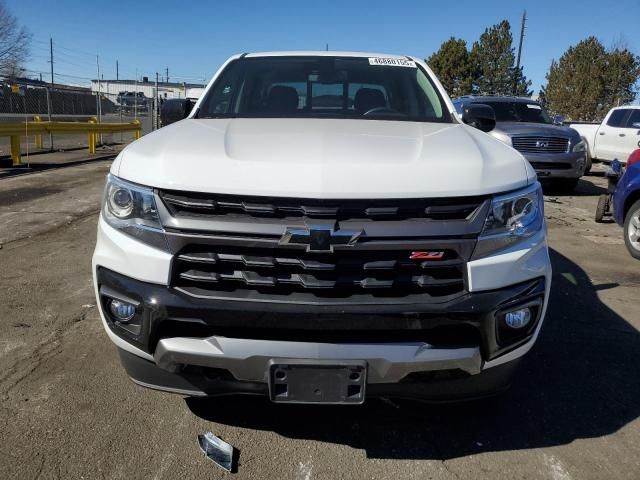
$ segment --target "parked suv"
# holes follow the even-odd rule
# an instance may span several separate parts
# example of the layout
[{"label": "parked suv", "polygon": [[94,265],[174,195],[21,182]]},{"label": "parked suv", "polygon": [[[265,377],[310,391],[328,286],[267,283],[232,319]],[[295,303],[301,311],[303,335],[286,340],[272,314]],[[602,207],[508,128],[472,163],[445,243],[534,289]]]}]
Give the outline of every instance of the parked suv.
[{"label": "parked suv", "polygon": [[130,110],[136,107],[140,110],[146,109],[147,105],[147,98],[145,97],[143,92],[133,92],[125,91],[119,93],[117,97],[117,102],[123,109]]},{"label": "parked suv", "polygon": [[535,343],[545,314],[551,278],[541,189],[534,170],[518,152],[487,134],[496,124],[492,109],[482,105],[465,106],[461,122],[440,83],[423,61],[412,57],[330,52],[278,52],[233,56],[222,66],[190,113],[173,105],[163,124],[187,116],[130,144],[117,157],[108,176],[93,262],[95,289],[104,326],[131,378],[140,385],[187,395],[246,393],[267,395],[275,402],[362,403],[366,396],[384,395],[446,400],[487,396],[505,389],[519,360]]},{"label": "parked suv", "polygon": [[534,168],[542,181],[549,180],[556,186],[570,191],[576,186],[579,179],[588,169],[585,143],[578,132],[572,128],[561,125],[560,119],[554,123],[545,110],[539,103],[527,98],[504,96],[466,96],[455,99],[453,103],[457,111],[461,112],[465,105],[476,103],[488,105],[495,111],[497,124],[491,135],[514,148],[524,155]]}]

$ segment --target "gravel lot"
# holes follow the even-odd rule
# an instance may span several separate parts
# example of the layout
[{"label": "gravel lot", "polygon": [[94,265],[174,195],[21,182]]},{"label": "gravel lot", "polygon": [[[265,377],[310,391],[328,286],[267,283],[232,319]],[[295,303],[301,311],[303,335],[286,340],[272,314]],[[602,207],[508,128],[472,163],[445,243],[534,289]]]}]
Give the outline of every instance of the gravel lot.
[{"label": "gravel lot", "polygon": [[90,264],[103,181],[110,163],[105,161],[0,180],[0,443],[0,478],[166,478],[220,478],[228,476],[201,455],[196,443],[196,434],[210,430],[240,450],[237,478],[264,479],[409,478],[432,479],[636,479],[640,477],[640,298],[640,265],[625,250],[620,229],[614,224],[597,225],[592,220],[597,198],[605,185],[603,177],[586,177],[572,196],[547,196],[546,205],[554,274],[551,302],[543,332],[510,391],[499,400],[439,407],[404,401],[368,401],[363,407],[329,407],[277,406],[255,397],[192,401],[138,387],[128,380],[100,324],[91,285]]}]

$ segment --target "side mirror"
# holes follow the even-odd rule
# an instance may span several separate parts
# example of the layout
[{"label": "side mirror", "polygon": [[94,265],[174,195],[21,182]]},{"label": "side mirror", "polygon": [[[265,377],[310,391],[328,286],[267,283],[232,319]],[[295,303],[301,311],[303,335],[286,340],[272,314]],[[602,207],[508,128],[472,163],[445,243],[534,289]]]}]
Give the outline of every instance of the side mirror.
[{"label": "side mirror", "polygon": [[565,120],[565,117],[561,115],[556,115],[553,119],[553,124],[556,125],[563,125]]},{"label": "side mirror", "polygon": [[165,126],[185,118],[189,115],[193,106],[193,101],[189,99],[168,99],[162,103],[160,114],[160,119],[162,126]]},{"label": "side mirror", "polygon": [[636,122],[632,124],[633,129],[634,128],[636,128],[640,129],[640,122]]},{"label": "side mirror", "polygon": [[473,103],[463,107],[462,120],[463,122],[484,132],[488,132],[494,129],[496,124],[495,112],[489,105],[477,103]]}]

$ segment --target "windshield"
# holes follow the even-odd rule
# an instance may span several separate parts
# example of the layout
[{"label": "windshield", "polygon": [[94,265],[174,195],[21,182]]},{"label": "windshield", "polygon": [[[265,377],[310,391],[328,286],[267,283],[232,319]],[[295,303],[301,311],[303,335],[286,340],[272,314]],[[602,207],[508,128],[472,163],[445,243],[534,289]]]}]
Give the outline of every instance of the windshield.
[{"label": "windshield", "polygon": [[514,102],[502,102],[482,101],[481,103],[491,106],[494,110],[497,122],[521,122],[544,123],[550,124],[552,121],[546,111],[538,103]]},{"label": "windshield", "polygon": [[[452,122],[446,106],[431,80],[421,68],[410,60],[331,57],[262,57],[258,58],[244,58],[231,62],[208,92],[196,114],[196,118],[255,118],[264,117],[287,118],[347,118],[433,122]],[[384,64],[384,61],[396,62],[395,65]]]}]

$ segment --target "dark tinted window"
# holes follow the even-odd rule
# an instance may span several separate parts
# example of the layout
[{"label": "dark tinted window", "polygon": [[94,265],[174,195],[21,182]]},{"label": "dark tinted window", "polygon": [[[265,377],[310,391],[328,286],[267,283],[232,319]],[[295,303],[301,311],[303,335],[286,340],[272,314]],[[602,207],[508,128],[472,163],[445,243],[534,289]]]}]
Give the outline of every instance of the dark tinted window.
[{"label": "dark tinted window", "polygon": [[620,109],[618,110],[614,110],[609,117],[607,124],[608,126],[617,127],[621,127],[623,124],[626,117],[628,113],[628,109]]},{"label": "dark tinted window", "polygon": [[479,100],[478,103],[486,104],[492,107],[496,116],[496,121],[501,122],[521,122],[544,123],[552,123],[552,122],[546,111],[540,105],[536,103],[502,101],[498,102],[494,101],[485,101]]},{"label": "dark tinted window", "polygon": [[234,61],[224,71],[203,100],[197,116],[203,118],[248,117],[281,117],[359,118],[435,122],[452,122],[445,104],[432,82],[419,66],[402,66],[371,64],[368,58],[322,57],[264,57],[260,58],[245,58]]},{"label": "dark tinted window", "polygon": [[633,109],[631,114],[628,119],[626,124],[628,128],[638,128],[633,126],[634,123],[640,123],[640,109]]}]

